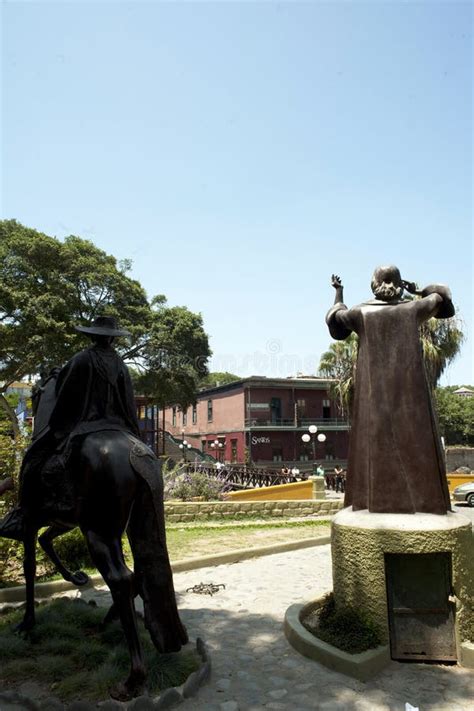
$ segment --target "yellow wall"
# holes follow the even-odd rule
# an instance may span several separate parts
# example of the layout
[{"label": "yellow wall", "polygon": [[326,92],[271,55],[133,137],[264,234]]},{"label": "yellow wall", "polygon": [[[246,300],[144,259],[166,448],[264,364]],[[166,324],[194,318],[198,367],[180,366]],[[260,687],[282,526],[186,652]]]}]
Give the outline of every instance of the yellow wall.
[{"label": "yellow wall", "polygon": [[474,475],[451,473],[447,474],[448,486],[449,492],[452,494],[455,488],[460,485],[466,483],[474,482]]},{"label": "yellow wall", "polygon": [[[299,482],[267,487],[230,492],[227,496],[228,500],[241,501],[272,500],[304,500],[313,498],[312,481],[303,481]],[[449,492],[452,493],[455,487],[468,482],[474,481],[474,475],[469,475],[453,473],[447,475]]]},{"label": "yellow wall", "polygon": [[239,501],[274,500],[298,500],[313,499],[312,481],[304,481],[299,482],[239,491],[231,492],[227,495],[228,500]]}]

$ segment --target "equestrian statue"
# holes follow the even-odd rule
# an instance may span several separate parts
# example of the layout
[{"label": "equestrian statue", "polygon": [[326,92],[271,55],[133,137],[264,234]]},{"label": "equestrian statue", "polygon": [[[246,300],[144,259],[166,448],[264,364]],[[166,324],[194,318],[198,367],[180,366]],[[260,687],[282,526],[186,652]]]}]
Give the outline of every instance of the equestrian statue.
[{"label": "equestrian statue", "polygon": [[[76,330],[90,336],[92,345],[74,356],[61,370],[55,369],[41,381],[34,395],[35,420],[32,443],[26,453],[21,466],[18,506],[0,521],[0,536],[21,540],[24,546],[24,572],[26,583],[26,609],[19,631],[26,632],[35,625],[34,589],[36,566],[36,543],[39,529],[49,527],[39,537],[39,543],[64,578],[79,586],[88,583],[88,576],[82,572],[71,572],[60,562],[52,543],[56,537],[78,526],[85,537],[92,560],[110,589],[113,604],[105,619],[120,618],[128,645],[131,663],[130,673],[125,682],[111,692],[114,697],[125,700],[144,693],[146,674],[138,632],[134,599],[137,594],[143,599],[145,625],[158,652],[177,652],[189,639],[179,616],[165,537],[163,489],[160,461],[140,439],[131,380],[127,367],[112,346],[115,337],[131,335],[119,327],[113,317],[97,317],[90,327],[76,326]],[[129,538],[134,562],[134,573],[128,568],[124,559],[121,540],[125,530]]]}]

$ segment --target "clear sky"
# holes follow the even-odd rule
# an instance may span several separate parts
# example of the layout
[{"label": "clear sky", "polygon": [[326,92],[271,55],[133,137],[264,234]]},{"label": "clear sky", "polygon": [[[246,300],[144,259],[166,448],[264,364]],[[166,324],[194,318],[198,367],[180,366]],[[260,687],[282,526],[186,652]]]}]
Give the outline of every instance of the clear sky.
[{"label": "clear sky", "polygon": [[133,274],[151,295],[164,292],[171,305],[183,305],[202,313],[214,354],[212,369],[238,373],[280,376],[315,373],[319,357],[331,341],[323,319],[335,296],[329,278],[336,271],[344,281],[346,304],[356,304],[370,297],[370,277],[377,264],[396,263],[408,281],[449,283],[469,340],[443,380],[443,384],[473,384],[472,109],[472,3],[454,2],[373,2],[4,2],[2,16],[2,215],[60,238],[73,233],[89,239],[109,253],[133,260]]}]

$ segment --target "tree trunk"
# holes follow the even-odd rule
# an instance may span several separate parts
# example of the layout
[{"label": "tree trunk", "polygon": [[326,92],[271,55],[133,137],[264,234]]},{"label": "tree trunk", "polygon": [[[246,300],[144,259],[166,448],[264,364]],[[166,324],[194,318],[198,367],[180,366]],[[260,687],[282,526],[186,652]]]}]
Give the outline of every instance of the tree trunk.
[{"label": "tree trunk", "polygon": [[3,394],[0,394],[0,405],[5,412],[11,424],[14,438],[17,439],[21,434],[16,414],[13,408],[12,408]]},{"label": "tree trunk", "polygon": [[162,427],[162,443],[163,441],[162,448],[162,454],[165,455],[165,407],[163,407]]}]

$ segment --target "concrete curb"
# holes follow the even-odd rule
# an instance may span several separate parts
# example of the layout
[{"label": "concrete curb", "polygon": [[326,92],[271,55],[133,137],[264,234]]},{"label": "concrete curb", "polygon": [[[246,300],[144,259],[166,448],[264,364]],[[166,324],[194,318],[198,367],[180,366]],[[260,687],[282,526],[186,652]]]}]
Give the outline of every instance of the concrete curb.
[{"label": "concrete curb", "polygon": [[333,670],[363,681],[366,681],[379,673],[391,660],[389,645],[382,646],[356,654],[347,653],[319,639],[309,632],[300,622],[301,615],[308,606],[313,607],[316,601],[308,604],[293,604],[287,609],[284,622],[284,633],[290,645],[304,656],[314,660]]},{"label": "concrete curb", "polygon": [[[330,536],[323,536],[319,537],[303,539],[299,541],[293,541],[248,549],[239,549],[220,554],[192,558],[174,562],[171,566],[174,573],[187,571],[205,567],[210,567],[225,564],[234,563],[256,557],[292,551],[314,546],[326,545],[330,543]],[[88,589],[105,584],[101,574],[91,575],[88,584],[78,587],[67,581],[59,580],[35,584],[35,596],[40,599],[65,591]],[[25,585],[8,588],[0,589],[0,604],[7,603],[23,602],[25,598]]]}]

